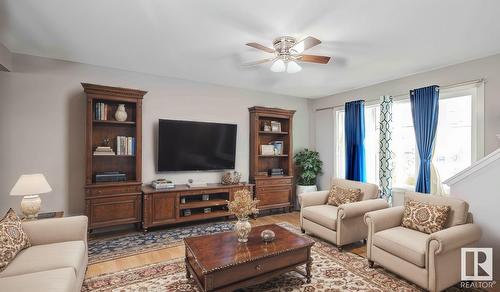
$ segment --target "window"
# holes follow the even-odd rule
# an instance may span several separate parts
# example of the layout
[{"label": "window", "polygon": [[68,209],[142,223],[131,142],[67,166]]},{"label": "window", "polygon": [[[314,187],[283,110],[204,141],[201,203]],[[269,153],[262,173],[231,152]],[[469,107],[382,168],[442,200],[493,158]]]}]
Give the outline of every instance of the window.
[{"label": "window", "polygon": [[[446,180],[469,166],[483,155],[482,136],[483,131],[482,126],[483,122],[482,87],[470,86],[467,88],[457,88],[445,90],[441,90],[439,103],[440,108],[433,160],[433,164],[442,181]],[[392,135],[393,179],[393,188],[410,188],[416,184],[419,166],[419,160],[415,137],[409,97],[395,99],[393,106],[393,131]],[[378,183],[379,167],[379,114],[380,108],[376,102],[365,106],[365,137],[367,182]],[[345,177],[345,166],[344,111],[343,107],[335,108],[335,162],[334,175],[341,178]]]},{"label": "window", "polygon": [[440,108],[433,160],[433,162],[442,180],[446,180],[471,165],[472,161],[472,95],[453,97],[440,100]]},{"label": "window", "polygon": [[[366,177],[368,182],[378,183],[379,157],[379,138],[380,110],[378,105],[365,105],[365,145],[366,167]],[[336,162],[334,176],[341,178],[345,178],[345,136],[344,129],[345,110],[339,108],[336,112],[336,120],[335,154],[335,160]]]},{"label": "window", "polygon": [[393,186],[398,187],[410,186],[416,184],[416,177],[418,169],[417,161],[418,157],[411,110],[411,105],[409,99],[393,102],[393,122],[392,143],[393,173],[392,171]]}]

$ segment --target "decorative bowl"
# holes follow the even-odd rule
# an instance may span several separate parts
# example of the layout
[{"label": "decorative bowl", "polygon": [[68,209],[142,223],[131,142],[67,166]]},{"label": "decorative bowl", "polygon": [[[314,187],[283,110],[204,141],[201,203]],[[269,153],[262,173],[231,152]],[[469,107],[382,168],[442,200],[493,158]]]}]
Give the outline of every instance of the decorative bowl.
[{"label": "decorative bowl", "polygon": [[275,238],[275,233],[271,230],[266,229],[261,232],[261,236],[262,240],[263,241],[267,243],[268,242],[272,242]]},{"label": "decorative bowl", "polygon": [[231,172],[228,172],[224,173],[221,179],[221,184],[226,185],[231,185],[238,184],[240,183],[241,175],[239,172],[235,171]]}]

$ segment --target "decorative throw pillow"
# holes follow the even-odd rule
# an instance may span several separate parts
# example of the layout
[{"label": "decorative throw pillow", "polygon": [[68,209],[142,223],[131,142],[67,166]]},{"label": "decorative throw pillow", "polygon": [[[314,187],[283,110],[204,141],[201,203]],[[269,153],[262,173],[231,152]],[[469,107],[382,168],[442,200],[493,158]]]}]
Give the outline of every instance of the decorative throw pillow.
[{"label": "decorative throw pillow", "polygon": [[356,202],[360,200],[361,198],[361,191],[360,189],[356,189],[344,188],[334,185],[333,185],[330,190],[328,198],[327,204],[335,206],[338,206],[344,204]]},{"label": "decorative throw pillow", "polygon": [[450,210],[450,206],[438,205],[434,205],[426,203],[409,200],[405,204],[402,222],[402,226],[408,228],[412,229],[429,234],[442,230],[444,227]]},{"label": "decorative throw pillow", "polygon": [[20,251],[26,248],[31,246],[28,238],[26,234],[22,228],[21,221],[13,210],[9,209],[6,215],[0,221],[0,272],[4,270],[7,266],[15,257]]}]

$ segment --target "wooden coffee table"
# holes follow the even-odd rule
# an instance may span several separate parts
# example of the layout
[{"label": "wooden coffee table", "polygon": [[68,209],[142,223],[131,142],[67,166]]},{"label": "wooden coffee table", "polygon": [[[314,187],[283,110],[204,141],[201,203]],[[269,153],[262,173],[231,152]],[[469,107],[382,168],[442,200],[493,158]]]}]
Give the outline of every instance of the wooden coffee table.
[{"label": "wooden coffee table", "polygon": [[[210,235],[186,238],[184,240],[186,251],[185,261],[187,278],[193,276],[202,291],[230,291],[260,283],[289,271],[295,270],[306,278],[308,284],[311,279],[311,267],[312,263],[311,250],[314,241],[303,236],[293,233],[278,225],[272,224],[252,228],[247,243],[239,243],[234,232],[227,232]],[[272,243],[263,243],[259,234],[266,229],[274,230],[276,237]],[[305,264],[305,273],[296,268]]]}]

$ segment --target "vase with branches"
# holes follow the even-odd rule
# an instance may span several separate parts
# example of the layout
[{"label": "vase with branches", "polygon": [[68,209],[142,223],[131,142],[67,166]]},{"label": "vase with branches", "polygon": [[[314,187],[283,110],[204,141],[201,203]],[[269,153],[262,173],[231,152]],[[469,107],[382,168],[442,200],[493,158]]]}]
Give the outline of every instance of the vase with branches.
[{"label": "vase with branches", "polygon": [[238,241],[243,243],[248,241],[248,236],[251,229],[251,225],[248,220],[250,216],[258,213],[257,205],[259,201],[253,199],[252,193],[248,189],[244,189],[235,192],[234,199],[233,201],[227,201],[228,205],[228,211],[232,214],[236,216],[238,220],[235,224],[235,231],[238,237]]}]

